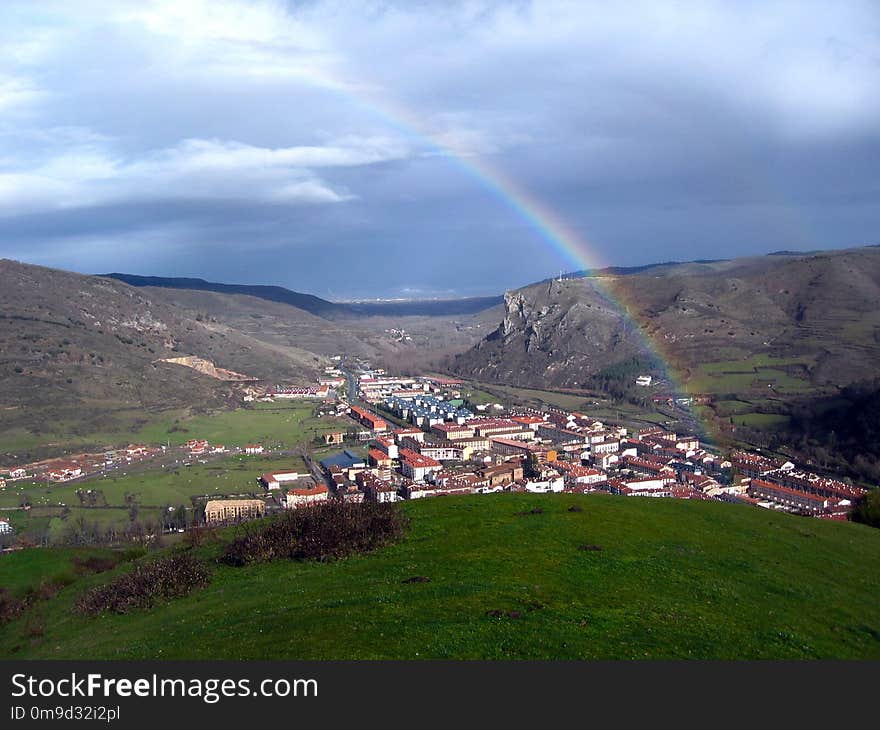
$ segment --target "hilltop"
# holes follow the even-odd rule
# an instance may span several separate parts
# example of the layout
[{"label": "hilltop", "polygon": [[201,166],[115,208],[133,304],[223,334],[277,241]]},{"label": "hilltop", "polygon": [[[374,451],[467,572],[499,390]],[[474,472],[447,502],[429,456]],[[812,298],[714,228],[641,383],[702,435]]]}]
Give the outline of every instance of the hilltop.
[{"label": "hilltop", "polygon": [[[449,497],[403,503],[412,527],[403,541],[375,552],[329,563],[276,562],[239,568],[213,564],[211,585],[189,596],[125,615],[77,616],[70,610],[83,591],[129,569],[76,577],[71,550],[36,550],[0,556],[4,584],[18,594],[42,580],[61,589],[0,629],[0,655],[15,658],[446,659],[803,658],[880,658],[880,574],[880,531],[849,523],[828,522],[722,503],[583,495],[510,495]],[[219,556],[221,544],[197,549],[207,558]]]}]

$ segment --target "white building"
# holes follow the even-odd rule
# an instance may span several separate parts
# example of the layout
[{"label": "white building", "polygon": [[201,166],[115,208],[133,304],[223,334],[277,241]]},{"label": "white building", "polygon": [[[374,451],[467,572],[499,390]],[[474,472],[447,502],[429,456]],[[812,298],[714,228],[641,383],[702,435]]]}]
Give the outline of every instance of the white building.
[{"label": "white building", "polygon": [[527,481],[525,484],[526,491],[536,493],[556,493],[564,491],[565,482],[562,476],[537,481]]},{"label": "white building", "polygon": [[321,483],[311,488],[299,489],[292,489],[287,492],[286,498],[284,506],[288,509],[294,509],[308,506],[326,501],[329,496],[329,491],[327,487]]}]

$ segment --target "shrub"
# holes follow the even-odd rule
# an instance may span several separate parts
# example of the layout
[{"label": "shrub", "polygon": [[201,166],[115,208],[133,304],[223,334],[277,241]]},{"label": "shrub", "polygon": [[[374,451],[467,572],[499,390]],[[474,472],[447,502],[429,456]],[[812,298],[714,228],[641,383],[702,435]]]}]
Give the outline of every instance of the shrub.
[{"label": "shrub", "polygon": [[28,606],[28,600],[13,597],[6,588],[0,587],[0,624],[10,621],[19,616]]},{"label": "shrub", "polygon": [[355,503],[334,500],[322,504],[294,510],[248,534],[232,541],[227,547],[221,559],[226,564],[237,566],[280,559],[306,560],[311,559],[324,561],[341,558],[351,554],[369,552],[400,538],[406,527],[405,515],[394,504],[369,502]]},{"label": "shrub", "polygon": [[108,571],[114,568],[120,561],[123,556],[116,554],[101,556],[96,555],[87,557],[74,556],[73,561],[75,571],[79,574],[99,573]]},{"label": "shrub", "polygon": [[119,577],[107,584],[90,589],[80,597],[75,607],[78,612],[89,615],[96,615],[108,610],[122,614],[138,608],[149,608],[158,600],[183,596],[209,583],[210,573],[205,563],[191,554],[180,553],[135,566],[132,571]]}]

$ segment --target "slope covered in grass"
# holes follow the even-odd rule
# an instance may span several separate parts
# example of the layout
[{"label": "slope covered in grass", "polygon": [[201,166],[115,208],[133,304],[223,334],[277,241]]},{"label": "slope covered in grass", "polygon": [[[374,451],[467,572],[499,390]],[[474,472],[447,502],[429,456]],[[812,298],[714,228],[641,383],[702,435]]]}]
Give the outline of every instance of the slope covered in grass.
[{"label": "slope covered in grass", "polygon": [[[82,578],[25,616],[0,627],[0,656],[47,658],[290,658],[313,659],[378,658],[810,658],[815,657],[880,658],[880,531],[853,524],[823,522],[726,504],[593,496],[500,495],[433,499],[403,504],[412,522],[405,540],[372,554],[326,563],[279,562],[236,568],[215,564],[208,588],[141,612],[86,619],[70,609],[82,591],[128,568]],[[209,560],[221,553],[222,544],[200,549]],[[0,585],[5,571],[12,556],[0,557]]]}]

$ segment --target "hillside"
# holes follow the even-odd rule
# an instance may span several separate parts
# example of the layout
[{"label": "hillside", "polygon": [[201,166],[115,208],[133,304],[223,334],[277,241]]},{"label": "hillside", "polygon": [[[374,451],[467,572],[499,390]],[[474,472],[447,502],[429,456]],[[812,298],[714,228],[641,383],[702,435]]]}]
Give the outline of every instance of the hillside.
[{"label": "hillside", "polygon": [[[367,314],[373,305],[364,305],[364,312],[327,314],[319,298],[271,287],[255,294],[234,293],[243,287],[217,285],[229,292],[177,287],[215,284],[190,279],[158,280],[134,276],[136,287],[110,277],[87,276],[5,260],[0,264],[0,465],[64,454],[74,440],[78,449],[124,443],[160,417],[198,413],[242,402],[239,384],[252,379],[303,383],[313,380],[327,356],[343,353],[389,367],[419,369],[445,356],[468,349],[490,329],[500,312],[487,301],[461,300],[442,303],[412,303],[410,316]],[[392,312],[406,303],[377,303],[375,311]],[[168,360],[199,367],[184,367]]]},{"label": "hillside", "polygon": [[0,262],[0,407],[3,413],[0,437],[1,452],[17,449],[16,445],[59,432],[86,433],[98,429],[105,432],[148,417],[150,412],[189,407],[203,409],[224,405],[234,397],[234,385],[180,366],[159,361],[191,355],[209,361],[213,366],[260,379],[312,379],[321,360],[312,353],[288,344],[271,344],[187,309],[167,303],[123,283],[4,260]]},{"label": "hillside", "polygon": [[[645,360],[644,369],[651,370],[651,353],[634,320],[666,357],[672,359],[695,392],[747,391],[761,378],[736,378],[707,383],[702,367],[708,363],[734,363],[727,370],[738,374],[737,362],[758,358],[777,358],[782,368],[774,380],[790,388],[830,385],[841,386],[873,375],[880,352],[880,247],[868,247],[843,251],[778,255],[722,261],[659,265],[616,274],[604,273],[539,283],[505,295],[505,317],[495,332],[452,363],[453,372],[483,380],[535,386],[579,387],[606,370],[637,357]],[[625,302],[630,316],[625,316],[618,302]]]},{"label": "hillside", "polygon": [[[373,554],[327,563],[280,562],[236,568],[214,564],[210,587],[146,611],[90,619],[72,614],[71,605],[86,587],[109,581],[114,572],[71,579],[71,552],[40,550],[0,556],[0,582],[17,594],[40,579],[69,585],[16,620],[0,626],[0,656],[22,658],[294,658],[303,659],[442,658],[535,659],[618,658],[880,658],[880,573],[880,531],[849,523],[832,523],[727,504],[598,496],[499,495],[427,499],[403,504],[413,523],[404,541]],[[200,549],[207,555],[220,555],[220,545]]]},{"label": "hillside", "polygon": [[[498,305],[472,313],[450,314],[414,314],[419,310],[418,301],[402,305],[409,314],[399,316],[374,314],[327,319],[290,305],[243,294],[225,294],[210,291],[155,287],[141,288],[150,297],[201,315],[204,319],[221,324],[273,346],[293,347],[328,356],[339,354],[362,358],[396,371],[409,366],[413,371],[428,369],[431,362],[449,354],[467,350],[493,328],[502,311]],[[453,300],[443,305],[450,308],[469,300]],[[382,311],[384,303],[379,303],[375,311]]]}]

